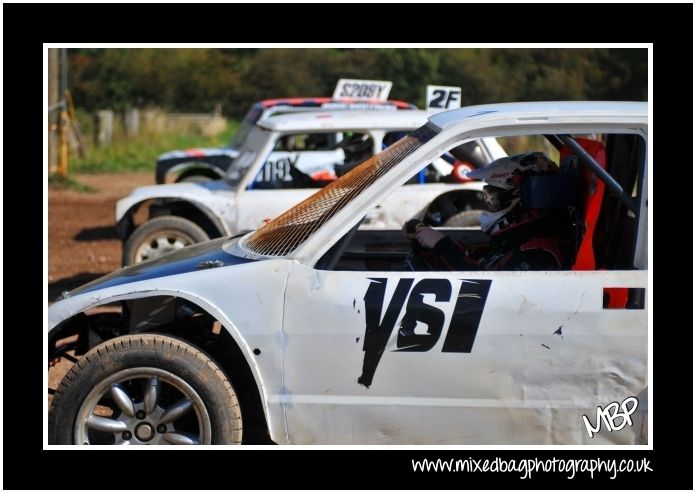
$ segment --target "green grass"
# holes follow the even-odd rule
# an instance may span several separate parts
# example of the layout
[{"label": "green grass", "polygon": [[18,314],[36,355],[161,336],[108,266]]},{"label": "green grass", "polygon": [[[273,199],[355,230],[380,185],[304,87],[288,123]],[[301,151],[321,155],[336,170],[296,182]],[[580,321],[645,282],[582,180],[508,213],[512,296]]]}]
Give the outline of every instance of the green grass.
[{"label": "green grass", "polygon": [[98,147],[90,145],[85,157],[70,156],[69,165],[69,173],[106,173],[128,171],[153,171],[158,156],[164,152],[195,147],[218,147],[227,143],[238,126],[238,122],[231,122],[223,133],[213,138],[199,136],[176,134],[167,134],[114,141],[111,145],[104,147]]},{"label": "green grass", "polygon": [[60,175],[61,174],[51,174],[48,178],[49,187],[58,188],[66,188],[81,192],[93,193],[98,191],[96,189],[88,185],[86,185],[72,178]]}]

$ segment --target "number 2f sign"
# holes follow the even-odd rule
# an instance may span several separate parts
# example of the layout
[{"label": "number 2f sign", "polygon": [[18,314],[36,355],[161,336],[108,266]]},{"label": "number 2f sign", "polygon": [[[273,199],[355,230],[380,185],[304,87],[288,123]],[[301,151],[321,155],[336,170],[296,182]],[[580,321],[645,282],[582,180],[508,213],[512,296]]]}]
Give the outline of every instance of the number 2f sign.
[{"label": "number 2f sign", "polygon": [[333,95],[333,99],[341,99],[346,98],[360,100],[373,100],[386,101],[392,86],[392,82],[388,81],[362,80],[344,79],[339,79]]},{"label": "number 2f sign", "polygon": [[429,112],[437,112],[461,107],[461,88],[459,87],[427,85],[426,107]]}]

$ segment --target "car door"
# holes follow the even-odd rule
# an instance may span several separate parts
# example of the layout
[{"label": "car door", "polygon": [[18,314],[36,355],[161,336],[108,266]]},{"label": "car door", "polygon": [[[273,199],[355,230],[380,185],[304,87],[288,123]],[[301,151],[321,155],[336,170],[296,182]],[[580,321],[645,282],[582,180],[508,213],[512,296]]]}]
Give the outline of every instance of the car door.
[{"label": "car door", "polygon": [[647,338],[647,311],[603,309],[604,289],[623,285],[641,289],[647,285],[646,271],[568,272],[383,272],[321,271],[296,263],[290,273],[286,294],[284,320],[284,382],[287,429],[290,443],[523,444],[578,443],[634,443],[642,423],[618,432],[605,431],[589,439],[581,415],[593,417],[597,407],[638,395],[646,386]]}]

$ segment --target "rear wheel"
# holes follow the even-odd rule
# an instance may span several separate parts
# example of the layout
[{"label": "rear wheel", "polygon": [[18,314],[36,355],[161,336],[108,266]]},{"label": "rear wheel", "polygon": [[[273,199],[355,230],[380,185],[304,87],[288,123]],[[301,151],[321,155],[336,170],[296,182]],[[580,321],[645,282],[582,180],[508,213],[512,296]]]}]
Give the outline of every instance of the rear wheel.
[{"label": "rear wheel", "polygon": [[242,420],[236,393],[219,367],[206,355],[186,342],[168,336],[147,334],[119,337],[100,344],[83,356],[67,374],[56,391],[49,414],[49,443],[62,444],[151,445],[240,444],[242,437]]},{"label": "rear wheel", "polygon": [[465,210],[455,214],[445,221],[443,226],[454,227],[459,227],[480,226],[480,219],[482,211],[480,210]]},{"label": "rear wheel", "polygon": [[161,216],[149,220],[137,228],[124,244],[122,261],[125,266],[156,258],[170,252],[190,245],[208,240],[209,236],[198,225],[187,219],[176,216]]}]

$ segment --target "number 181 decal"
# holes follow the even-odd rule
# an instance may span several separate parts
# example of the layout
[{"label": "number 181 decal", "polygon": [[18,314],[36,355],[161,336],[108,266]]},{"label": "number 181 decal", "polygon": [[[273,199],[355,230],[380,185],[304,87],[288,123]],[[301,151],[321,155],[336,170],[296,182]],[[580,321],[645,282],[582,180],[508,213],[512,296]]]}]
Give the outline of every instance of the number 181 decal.
[{"label": "number 181 decal", "polygon": [[[426,303],[424,299],[425,295],[434,296],[435,303],[454,303],[452,317],[442,347],[442,352],[470,353],[472,349],[491,283],[491,280],[461,280],[457,290],[453,290],[452,282],[447,279],[422,279],[413,286],[415,279],[399,279],[393,294],[384,311],[387,278],[372,278],[364,297],[366,326],[363,348],[364,356],[362,373],[357,382],[369,388],[371,384],[379,362],[389,339],[397,324],[397,318],[405,305],[405,313],[398,327],[395,352],[423,352],[431,350],[438,342],[444,329],[445,313],[441,309]],[[428,327],[425,333],[415,333],[418,322]]]}]

